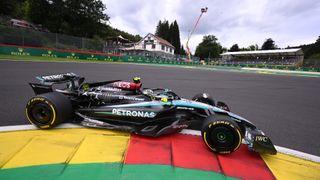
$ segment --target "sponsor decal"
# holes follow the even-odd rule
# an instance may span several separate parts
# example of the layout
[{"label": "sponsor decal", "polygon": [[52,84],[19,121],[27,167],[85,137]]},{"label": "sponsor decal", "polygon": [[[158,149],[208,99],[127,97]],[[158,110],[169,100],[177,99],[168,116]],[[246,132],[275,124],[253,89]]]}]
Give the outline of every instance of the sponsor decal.
[{"label": "sponsor decal", "polygon": [[177,109],[188,110],[192,110],[190,111],[194,110],[194,108],[188,107],[177,107]]},{"label": "sponsor decal", "polygon": [[121,88],[130,89],[131,85],[130,84],[132,83],[126,82],[116,82],[112,84],[114,85],[113,86]]},{"label": "sponsor decal", "polygon": [[109,56],[106,58],[103,59],[106,61],[113,62],[113,59]]},{"label": "sponsor decal", "polygon": [[121,116],[138,117],[149,118],[154,118],[156,115],[156,113],[154,112],[138,111],[130,110],[116,109],[112,109],[112,114],[118,115]]},{"label": "sponsor decal", "polygon": [[58,55],[52,54],[52,52],[53,51],[49,50],[48,49],[47,54],[42,54],[43,57],[52,57],[56,58],[57,56]]},{"label": "sponsor decal", "polygon": [[11,52],[11,55],[24,56],[30,56],[30,53],[26,52],[25,53],[23,48],[18,48],[18,51],[16,52]]},{"label": "sponsor decal", "polygon": [[71,53],[71,56],[67,56],[67,58],[72,59],[79,59],[79,56],[75,56],[77,55],[75,53]]},{"label": "sponsor decal", "polygon": [[179,129],[186,128],[189,126],[185,124],[183,124],[179,125],[178,123],[177,125],[173,125],[172,128]]},{"label": "sponsor decal", "polygon": [[85,92],[81,95],[85,96],[89,96],[96,99],[102,99],[100,100],[111,101],[115,99],[113,98],[116,98],[120,100],[126,100],[139,101],[143,101],[146,99],[134,97],[130,96],[120,95],[113,94],[100,92]]},{"label": "sponsor decal", "polygon": [[135,60],[130,56],[128,59],[128,61],[133,62]]},{"label": "sponsor decal", "polygon": [[91,54],[91,56],[86,58],[88,59],[86,60],[97,60],[99,59],[95,57],[94,54]]},{"label": "sponsor decal", "polygon": [[140,101],[144,101],[144,99],[142,98],[138,98],[129,96],[117,95],[119,96],[115,96],[122,100],[127,100]]},{"label": "sponsor decal", "polygon": [[109,87],[98,87],[97,90],[102,91],[109,91],[120,92],[123,90],[121,89]]},{"label": "sponsor decal", "polygon": [[255,141],[264,142],[268,142],[268,137],[264,136],[256,136],[255,139]]},{"label": "sponsor decal", "polygon": [[39,101],[45,101],[45,99],[40,97],[36,97],[32,99],[31,98],[30,102]]},{"label": "sponsor decal", "polygon": [[73,73],[67,73],[65,74],[52,75],[46,76],[42,76],[40,77],[46,81],[51,80],[59,80],[63,79],[65,75],[71,76],[75,76],[74,75]]}]

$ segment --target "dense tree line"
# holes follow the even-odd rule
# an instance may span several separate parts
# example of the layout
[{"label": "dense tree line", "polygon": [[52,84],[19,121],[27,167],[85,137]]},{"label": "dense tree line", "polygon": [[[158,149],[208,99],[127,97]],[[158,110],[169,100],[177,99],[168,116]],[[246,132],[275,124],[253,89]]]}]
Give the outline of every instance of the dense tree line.
[{"label": "dense tree line", "polygon": [[169,24],[170,23],[166,20],[163,21],[163,23],[160,19],[156,28],[155,35],[164,39],[171,43],[175,48],[175,54],[180,54],[185,55],[186,53],[184,49],[181,45],[180,37],[180,33],[178,24],[176,20],[173,23]]},{"label": "dense tree line", "polygon": [[50,32],[58,33],[90,38],[94,38],[98,37],[103,38],[120,35],[132,41],[137,41],[142,38],[139,36],[135,36],[130,34],[113,28],[105,23],[111,18],[105,13],[106,8],[101,0],[30,0],[12,0],[8,1],[2,0],[0,2],[0,14],[14,18],[27,20],[36,24],[40,24],[49,29]]},{"label": "dense tree line", "polygon": [[315,67],[320,67],[320,36],[318,36],[318,39],[313,43],[305,45],[301,45],[296,47],[289,47],[289,46],[286,48],[301,48],[303,50],[304,54],[304,66],[310,67],[308,66]]},{"label": "dense tree line", "polygon": [[218,39],[213,35],[206,35],[205,37],[204,35],[202,42],[196,47],[195,56],[199,57],[201,59],[205,59],[210,58],[208,59],[214,58],[218,58],[221,53],[223,48],[222,47],[218,41]]},{"label": "dense tree line", "polygon": [[252,51],[257,50],[259,49],[258,45],[251,45],[247,47],[243,47],[241,48],[237,45],[239,44],[235,44],[233,45],[232,45],[228,51],[231,52],[246,51]]},{"label": "dense tree line", "polygon": [[[303,49],[305,59],[320,59],[320,36],[319,36],[315,43],[313,43],[305,45],[298,46],[298,48],[302,48],[302,51]],[[288,48],[290,48],[289,46]]]}]

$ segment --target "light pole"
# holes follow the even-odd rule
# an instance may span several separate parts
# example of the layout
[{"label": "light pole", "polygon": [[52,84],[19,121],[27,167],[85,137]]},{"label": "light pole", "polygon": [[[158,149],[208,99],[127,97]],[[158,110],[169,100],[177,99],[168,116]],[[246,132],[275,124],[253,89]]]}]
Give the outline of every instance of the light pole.
[{"label": "light pole", "polygon": [[196,22],[194,26],[193,27],[192,32],[191,30],[188,36],[188,38],[186,44],[186,45],[188,56],[188,61],[191,61],[191,54],[190,49],[188,45],[190,39],[192,34],[193,34],[204,12],[205,13],[206,13],[208,9],[208,7],[204,7],[206,8],[201,8],[201,13]]}]

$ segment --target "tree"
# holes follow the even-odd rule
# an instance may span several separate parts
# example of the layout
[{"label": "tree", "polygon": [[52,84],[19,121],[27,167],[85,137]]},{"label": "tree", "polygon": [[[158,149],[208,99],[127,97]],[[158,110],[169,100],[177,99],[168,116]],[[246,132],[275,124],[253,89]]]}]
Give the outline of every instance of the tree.
[{"label": "tree", "polygon": [[275,49],[278,47],[274,44],[276,43],[270,38],[268,38],[268,40],[267,38],[263,44],[261,49],[264,50],[270,50]]},{"label": "tree", "polygon": [[222,53],[224,53],[228,51],[229,50],[225,47],[222,48]]},{"label": "tree", "polygon": [[170,33],[171,37],[171,43],[175,48],[175,54],[181,54],[181,51],[180,46],[181,48],[180,34],[179,27],[177,21],[175,20],[172,24],[171,29],[170,27],[171,35]]},{"label": "tree", "polygon": [[259,50],[259,47],[256,43],[255,46],[255,50]]},{"label": "tree", "polygon": [[169,26],[169,22],[166,20],[163,21],[163,23],[160,19],[156,28],[155,35],[164,39],[171,43],[175,48],[175,54],[180,54],[181,51],[180,46],[181,48],[180,35],[179,28],[178,24],[176,20],[172,23]]},{"label": "tree", "polygon": [[222,52],[222,46],[217,41],[218,39],[213,35],[206,35],[208,36],[204,36],[202,42],[196,47],[195,56],[196,56],[202,59],[209,58],[215,58],[219,57],[219,56]]},{"label": "tree", "polygon": [[304,55],[306,59],[310,58],[314,58],[316,55],[316,57],[320,57],[320,36],[319,36],[315,43],[313,43],[309,45],[307,45],[308,47],[306,48],[302,47],[303,51],[304,51]]},{"label": "tree", "polygon": [[25,16],[26,7],[27,9],[28,7],[28,0],[0,0],[0,15],[10,16],[11,17],[16,18],[20,18],[27,19]]},{"label": "tree", "polygon": [[160,20],[156,28],[156,30],[155,35],[164,39],[168,41],[170,41],[169,37],[168,39],[170,33],[169,30],[169,24],[167,20],[164,20],[163,22]]},{"label": "tree", "polygon": [[229,51],[231,52],[235,52],[239,51],[239,49],[238,44],[233,44],[235,45],[232,45]]},{"label": "tree", "polygon": [[186,55],[186,52],[183,45],[182,44],[180,54],[182,55]]},{"label": "tree", "polygon": [[101,33],[101,29],[103,29],[104,24],[101,22],[109,20],[109,16],[106,14],[104,12],[106,8],[101,0],[54,0],[50,1],[44,0],[26,0],[29,2],[28,17],[34,22],[38,24],[42,24],[50,30],[50,31],[55,32],[68,34],[85,37],[92,37]]},{"label": "tree", "polygon": [[251,51],[252,51],[256,50],[256,46],[255,45],[251,45],[247,48]]}]

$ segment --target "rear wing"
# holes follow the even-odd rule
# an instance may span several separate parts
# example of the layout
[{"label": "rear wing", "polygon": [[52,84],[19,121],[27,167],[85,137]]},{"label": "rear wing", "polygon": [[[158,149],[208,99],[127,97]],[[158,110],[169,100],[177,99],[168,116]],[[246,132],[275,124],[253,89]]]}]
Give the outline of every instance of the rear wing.
[{"label": "rear wing", "polygon": [[75,90],[77,88],[84,82],[85,78],[79,76],[74,73],[70,72],[62,74],[49,75],[37,76],[36,79],[37,79],[41,82],[39,83],[29,83],[33,90],[36,95],[50,92],[53,92],[52,86],[55,84],[71,83],[70,84],[70,88],[71,90]]},{"label": "rear wing", "polygon": [[41,84],[45,84],[50,85],[57,83],[63,83],[71,81],[75,81],[73,80],[78,79],[82,78],[74,73],[70,72],[68,73],[61,74],[51,75],[38,76],[35,78],[39,80]]},{"label": "rear wing", "polygon": [[75,73],[69,72],[67,73],[62,74],[48,75],[39,76],[35,77],[41,82],[39,83],[29,83],[29,84],[33,90],[36,95],[50,92],[54,92],[52,86],[55,84],[59,84],[68,83],[67,85],[68,89],[72,92],[82,88],[83,85],[87,85],[85,86],[90,88],[100,86],[117,82],[122,80],[103,81],[101,82],[94,82],[90,83],[86,82],[84,83],[85,78],[77,75]]}]

